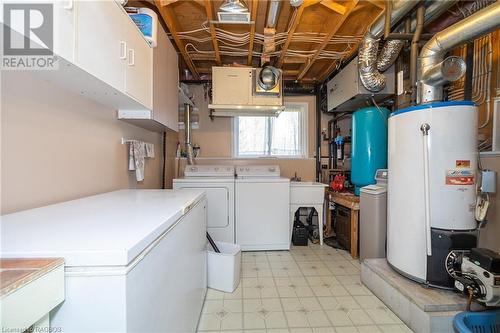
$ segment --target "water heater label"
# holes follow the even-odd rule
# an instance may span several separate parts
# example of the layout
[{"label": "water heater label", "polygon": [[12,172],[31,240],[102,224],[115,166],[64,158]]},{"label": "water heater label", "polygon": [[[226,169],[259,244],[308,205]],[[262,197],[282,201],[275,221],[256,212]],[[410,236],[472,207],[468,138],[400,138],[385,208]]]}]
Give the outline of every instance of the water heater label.
[{"label": "water heater label", "polygon": [[453,170],[447,170],[446,175],[446,185],[456,185],[460,186],[467,185],[474,185],[475,183],[475,178],[474,174],[472,170],[459,169],[455,169]]},{"label": "water heater label", "polygon": [[469,160],[456,160],[456,168],[470,168],[471,164],[471,161]]}]

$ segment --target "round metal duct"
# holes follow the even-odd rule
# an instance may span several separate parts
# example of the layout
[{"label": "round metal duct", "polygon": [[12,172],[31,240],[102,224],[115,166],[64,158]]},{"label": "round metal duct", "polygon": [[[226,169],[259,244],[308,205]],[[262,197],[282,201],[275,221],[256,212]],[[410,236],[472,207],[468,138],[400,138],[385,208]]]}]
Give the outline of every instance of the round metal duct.
[{"label": "round metal duct", "polygon": [[268,91],[274,89],[279,83],[280,75],[281,75],[280,71],[276,68],[272,66],[267,66],[262,68],[258,76],[258,80],[257,81],[259,86],[264,90]]}]

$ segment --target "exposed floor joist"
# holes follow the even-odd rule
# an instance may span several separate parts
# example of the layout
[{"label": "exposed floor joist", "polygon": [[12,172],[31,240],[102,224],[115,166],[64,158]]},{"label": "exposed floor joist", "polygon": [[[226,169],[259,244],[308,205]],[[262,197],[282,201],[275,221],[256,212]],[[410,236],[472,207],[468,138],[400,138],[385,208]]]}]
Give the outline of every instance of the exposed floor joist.
[{"label": "exposed floor joist", "polygon": [[[250,66],[252,65],[253,53],[254,43],[255,33],[256,27],[254,23],[253,25],[252,23],[250,32],[249,49],[247,59],[247,65]],[[251,15],[251,16],[250,20],[254,22],[255,22],[257,14],[258,4],[258,0],[252,0]]]},{"label": "exposed floor joist", "polygon": [[214,19],[213,15],[212,2],[211,0],[204,0],[204,3],[208,21],[213,47],[215,51],[215,60],[217,65],[219,66],[222,64],[221,59],[219,47],[217,38],[216,33],[215,27],[212,22]]},{"label": "exposed floor joist", "polygon": [[313,56],[300,68],[298,76],[298,80],[301,80],[306,74],[316,59],[317,59],[321,52],[328,44],[332,38],[339,30],[341,28],[351,12],[353,11],[357,4],[359,0],[354,0],[347,5],[345,14],[340,17],[336,22],[334,26],[325,37],[323,41],[316,50]]},{"label": "exposed floor joist", "polygon": [[176,21],[172,12],[171,6],[163,6],[161,3],[162,0],[155,0],[155,3],[169,30],[175,43],[176,43],[177,47],[190,71],[194,79],[197,80],[199,79],[199,75],[196,68],[191,59],[188,53],[186,52],[184,44],[180,38],[177,32]]},{"label": "exposed floor joist", "polygon": [[288,35],[286,40],[284,44],[281,49],[281,53],[276,65],[279,68],[281,68],[289,46],[292,40],[293,35],[300,22],[300,20],[306,8],[316,3],[316,1],[312,0],[305,0],[302,5],[298,8],[295,16],[293,16],[293,20],[290,24],[290,28],[288,31]]}]

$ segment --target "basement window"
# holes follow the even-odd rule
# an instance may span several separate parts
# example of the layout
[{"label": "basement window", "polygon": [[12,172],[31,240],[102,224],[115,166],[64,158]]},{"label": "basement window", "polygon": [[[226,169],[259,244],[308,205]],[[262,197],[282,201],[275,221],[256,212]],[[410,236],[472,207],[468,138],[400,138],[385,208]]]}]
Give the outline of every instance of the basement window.
[{"label": "basement window", "polygon": [[307,158],[307,103],[286,103],[284,111],[277,117],[235,117],[233,125],[233,155],[237,158],[261,158],[266,157],[289,158]]}]

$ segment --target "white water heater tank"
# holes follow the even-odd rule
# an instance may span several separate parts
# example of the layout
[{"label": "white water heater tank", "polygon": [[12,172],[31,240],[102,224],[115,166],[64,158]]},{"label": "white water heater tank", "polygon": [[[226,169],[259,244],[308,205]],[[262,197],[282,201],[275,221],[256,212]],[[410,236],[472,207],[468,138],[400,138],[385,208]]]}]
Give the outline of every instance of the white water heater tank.
[{"label": "white water heater tank", "polygon": [[445,266],[446,257],[450,249],[459,249],[476,246],[475,230],[477,225],[474,216],[476,194],[477,152],[477,109],[473,102],[442,102],[416,106],[394,112],[389,118],[388,153],[388,167],[390,176],[388,188],[387,259],[390,265],[402,274],[417,281],[437,286],[448,287]]}]

